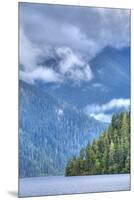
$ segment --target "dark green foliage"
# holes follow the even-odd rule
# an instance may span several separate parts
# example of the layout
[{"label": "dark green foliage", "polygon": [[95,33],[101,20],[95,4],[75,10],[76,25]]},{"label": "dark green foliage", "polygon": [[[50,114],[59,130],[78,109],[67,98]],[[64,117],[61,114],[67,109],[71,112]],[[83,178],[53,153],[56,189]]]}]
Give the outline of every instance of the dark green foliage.
[{"label": "dark green foliage", "polygon": [[81,149],[80,154],[77,158],[70,160],[69,161],[65,169],[65,175],[68,176],[84,175],[103,174],[124,173],[129,173],[130,171],[130,113],[128,112],[121,112],[121,113],[113,115],[111,123],[105,132],[101,134],[99,138],[95,140],[90,144],[87,145],[85,149],[83,148]]}]

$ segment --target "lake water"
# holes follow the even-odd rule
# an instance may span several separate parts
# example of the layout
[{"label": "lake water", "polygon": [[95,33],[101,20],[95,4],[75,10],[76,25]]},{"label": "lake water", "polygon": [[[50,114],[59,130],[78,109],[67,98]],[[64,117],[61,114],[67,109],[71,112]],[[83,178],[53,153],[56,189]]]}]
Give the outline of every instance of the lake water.
[{"label": "lake water", "polygon": [[102,175],[82,176],[75,176],[71,177],[57,176],[37,177],[33,178],[24,178],[19,180],[19,197],[37,196],[48,195],[59,195],[64,194],[85,193],[96,192],[113,191],[117,191],[130,190],[130,174],[121,174],[119,175]]}]

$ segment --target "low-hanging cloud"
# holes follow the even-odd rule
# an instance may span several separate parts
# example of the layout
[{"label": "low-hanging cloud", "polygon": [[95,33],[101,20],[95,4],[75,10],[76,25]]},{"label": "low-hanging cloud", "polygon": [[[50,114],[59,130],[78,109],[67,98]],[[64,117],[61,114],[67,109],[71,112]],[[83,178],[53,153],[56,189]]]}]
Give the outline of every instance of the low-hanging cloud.
[{"label": "low-hanging cloud", "polygon": [[19,61],[21,65],[22,63],[25,71],[30,71],[36,67],[36,61],[38,56],[41,52],[40,49],[35,46],[34,47],[34,42],[32,45],[32,43],[26,36],[23,29],[21,28],[19,33],[21,34],[19,34],[20,38],[19,36],[20,41],[19,48]]},{"label": "low-hanging cloud", "polygon": [[[110,46],[118,49],[130,46],[129,45],[129,31],[130,21],[129,19],[130,15],[129,10],[122,9],[98,8],[78,7],[68,6],[64,6],[40,4],[24,3],[20,3],[20,28],[21,26],[20,35],[20,62],[23,66],[23,76],[23,80],[27,80],[27,77],[31,78],[36,77],[38,79],[37,75],[35,77],[35,72],[39,75],[37,68],[40,67],[37,63],[41,55],[44,58],[58,56],[60,59],[58,69],[58,73],[54,68],[51,71],[54,77],[54,73],[56,77],[49,80],[52,82],[56,80],[62,82],[68,79],[75,81],[75,82],[88,81],[92,80],[93,76],[94,76],[89,63],[94,57],[106,47]],[[46,76],[42,76],[41,80],[46,82],[49,81]],[[45,66],[43,73],[46,71],[49,66]],[[59,77],[57,78],[57,72]]]},{"label": "low-hanging cloud", "polygon": [[99,114],[92,113],[90,116],[95,118],[96,120],[107,123],[110,123],[111,119],[112,115],[111,117],[111,114],[98,113]]},{"label": "low-hanging cloud", "polygon": [[130,100],[128,99],[118,98],[120,99],[113,99],[107,103],[101,105],[97,104],[94,104],[86,106],[86,108],[85,108],[87,111],[92,113],[93,111],[93,113],[104,112],[109,111],[113,109],[118,109],[123,108],[127,109],[130,105]]},{"label": "low-hanging cloud", "polygon": [[107,113],[109,112],[110,114],[112,110],[127,109],[130,107],[130,99],[126,99],[120,98],[118,99],[113,99],[110,101],[104,104],[100,105],[99,104],[95,104],[87,105],[84,109],[85,113],[91,116],[92,116],[98,120],[105,122],[110,122],[112,115]]},{"label": "low-hanging cloud", "polygon": [[20,79],[23,80],[28,83],[34,84],[36,82],[34,81],[40,80],[44,82],[50,83],[52,82],[61,83],[62,81],[62,77],[57,73],[51,69],[43,67],[38,67],[40,68],[35,69],[32,71],[28,72],[20,71]]},{"label": "low-hanging cloud", "polygon": [[82,81],[80,80],[86,81],[90,81],[93,77],[93,75],[90,67],[80,56],[75,54],[71,49],[66,47],[61,47],[63,48],[57,48],[56,51],[58,55],[61,60],[59,63],[59,69],[61,74],[66,76],[71,79],[75,81]]},{"label": "low-hanging cloud", "polygon": [[[25,34],[23,30],[20,30],[20,52],[19,50],[20,56],[20,64],[23,65],[23,70],[20,70],[20,78],[28,83],[34,84],[36,80],[40,80],[46,82],[53,82],[62,83],[68,79],[72,80],[78,83],[81,81],[90,81],[93,77],[92,71],[89,64],[83,59],[81,55],[76,52],[74,52],[71,48],[62,46],[63,47],[51,48],[52,47],[46,45],[44,48],[40,48],[35,45],[35,47]],[[38,65],[38,61],[40,57],[41,56],[45,59],[49,58],[53,58],[57,57],[59,59],[58,66],[57,65],[58,70],[55,68],[50,68],[50,66],[42,66]]]}]

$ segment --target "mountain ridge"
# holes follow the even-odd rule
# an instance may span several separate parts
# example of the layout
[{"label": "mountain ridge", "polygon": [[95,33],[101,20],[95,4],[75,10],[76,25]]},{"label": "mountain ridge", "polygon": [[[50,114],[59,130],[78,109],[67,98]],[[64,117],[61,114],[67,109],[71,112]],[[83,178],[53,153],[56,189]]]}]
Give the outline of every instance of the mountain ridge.
[{"label": "mountain ridge", "polygon": [[60,175],[64,173],[64,168],[66,163],[70,157],[79,153],[79,149],[90,141],[99,136],[101,132],[105,129],[106,125],[96,120],[91,117],[89,117],[80,110],[80,112],[74,105],[73,107],[64,101],[56,98],[54,96],[50,95],[42,90],[38,90],[34,85],[30,85],[21,81],[20,81],[19,85],[20,89],[19,98],[19,111],[20,119],[19,123],[20,131],[20,136],[19,140],[20,148],[19,155],[20,153],[19,164],[19,169],[20,177],[40,176],[45,175]]}]

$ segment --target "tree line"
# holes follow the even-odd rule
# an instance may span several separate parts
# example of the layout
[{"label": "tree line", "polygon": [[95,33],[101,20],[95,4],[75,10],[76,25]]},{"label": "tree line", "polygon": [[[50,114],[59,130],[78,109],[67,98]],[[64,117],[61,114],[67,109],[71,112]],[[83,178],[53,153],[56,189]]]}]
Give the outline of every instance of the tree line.
[{"label": "tree line", "polygon": [[106,130],[100,135],[98,139],[94,139],[91,144],[89,142],[85,148],[81,148],[79,155],[80,156],[75,156],[71,159],[68,162],[65,168],[65,176],[91,175],[102,174],[128,173],[130,172],[130,113],[126,111],[120,113],[112,115],[112,119],[110,124]]}]

